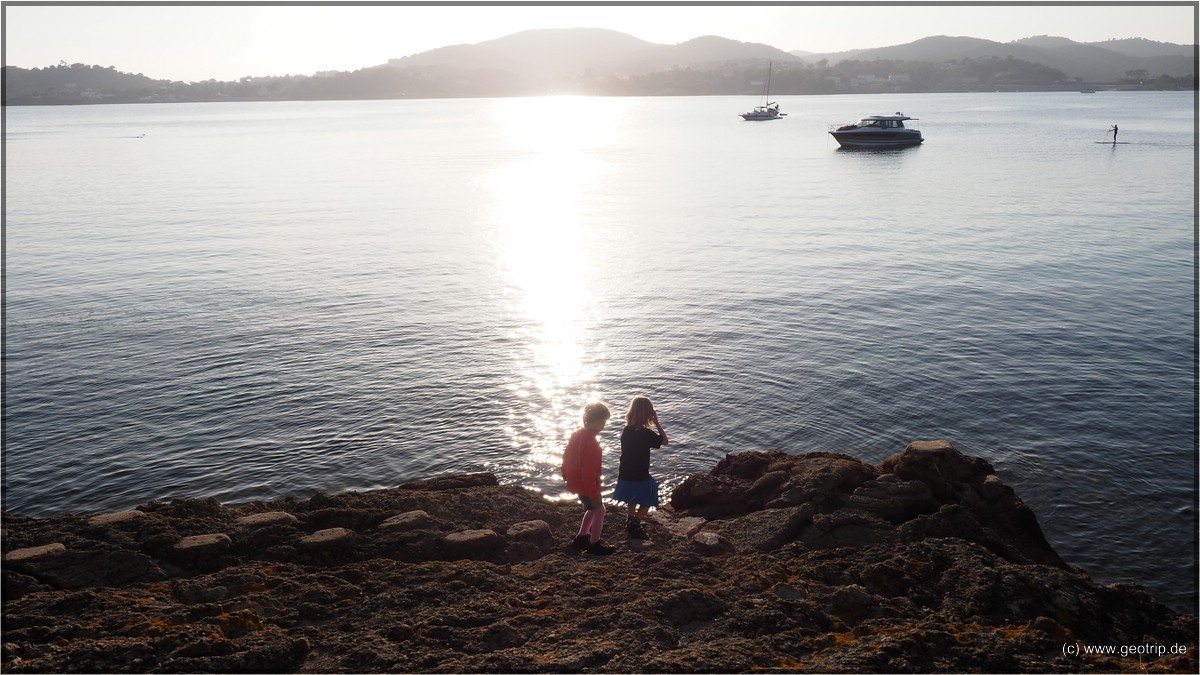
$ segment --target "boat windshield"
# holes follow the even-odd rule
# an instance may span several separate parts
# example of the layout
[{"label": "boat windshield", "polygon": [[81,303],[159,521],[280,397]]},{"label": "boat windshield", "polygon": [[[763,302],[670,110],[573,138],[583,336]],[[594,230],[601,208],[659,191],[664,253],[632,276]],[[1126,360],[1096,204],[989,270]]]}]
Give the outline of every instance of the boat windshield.
[{"label": "boat windshield", "polygon": [[901,120],[881,119],[862,119],[859,124],[860,127],[873,128],[904,128],[904,124]]}]

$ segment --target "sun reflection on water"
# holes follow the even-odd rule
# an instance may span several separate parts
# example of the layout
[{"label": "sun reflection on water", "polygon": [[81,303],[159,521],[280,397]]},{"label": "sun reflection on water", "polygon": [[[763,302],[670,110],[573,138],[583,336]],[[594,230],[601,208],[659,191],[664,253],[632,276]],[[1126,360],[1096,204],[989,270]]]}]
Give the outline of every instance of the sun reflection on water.
[{"label": "sun reflection on water", "polygon": [[512,161],[497,166],[488,177],[487,186],[492,192],[492,218],[497,245],[497,257],[506,285],[505,294],[514,313],[517,349],[513,356],[512,400],[506,432],[514,451],[522,457],[522,471],[529,475],[548,475],[557,471],[566,439],[579,425],[580,410],[587,402],[601,398],[595,383],[598,357],[591,327],[596,319],[597,231],[599,216],[588,208],[588,194],[596,188],[605,169],[603,160],[590,151],[612,129],[611,107],[597,108],[596,100],[579,97],[534,98],[500,101],[495,116],[512,144]]}]

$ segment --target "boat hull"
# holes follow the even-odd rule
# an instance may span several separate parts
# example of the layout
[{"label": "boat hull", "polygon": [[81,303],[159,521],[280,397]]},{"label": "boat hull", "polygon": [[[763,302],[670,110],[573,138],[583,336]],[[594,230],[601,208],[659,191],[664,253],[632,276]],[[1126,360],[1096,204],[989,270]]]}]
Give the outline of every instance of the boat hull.
[{"label": "boat hull", "polygon": [[831,131],[830,133],[839,143],[842,147],[867,148],[901,147],[918,145],[922,143],[924,139],[919,132],[873,132],[851,131],[847,132]]}]

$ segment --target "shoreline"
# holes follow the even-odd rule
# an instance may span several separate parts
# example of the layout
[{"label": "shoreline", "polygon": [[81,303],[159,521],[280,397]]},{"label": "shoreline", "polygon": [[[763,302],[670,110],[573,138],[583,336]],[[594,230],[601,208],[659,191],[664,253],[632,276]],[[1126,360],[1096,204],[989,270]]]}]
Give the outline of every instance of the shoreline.
[{"label": "shoreline", "polygon": [[[627,672],[724,670],[1106,672],[1117,671],[1196,672],[1197,617],[1173,611],[1131,583],[1099,584],[1061,559],[1046,541],[1034,515],[983,459],[963,455],[948,441],[915,442],[876,467],[844,454],[751,452],[728,456],[707,473],[688,476],[648,525],[648,540],[626,539],[622,509],[609,507],[603,538],[619,548],[611,557],[590,556],[569,548],[581,507],[498,481],[492,474],[449,475],[387,489],[228,506],[211,499],[155,502],[117,513],[30,518],[3,513],[4,672],[168,671],[349,672]],[[1086,653],[1110,645],[1113,653]]]},{"label": "shoreline", "polygon": [[[566,97],[597,98],[694,98],[722,97],[745,99],[748,95],[739,93],[719,94],[616,94],[559,92],[539,94],[383,97],[367,98],[229,98],[132,101],[78,101],[60,102],[28,101],[21,99],[14,103],[6,103],[3,107],[59,107],[123,105],[141,105],[213,103],[320,103],[398,101],[426,101]],[[1005,93],[1083,93],[1079,87],[1027,87],[1006,86],[986,89],[949,88],[924,91],[912,91],[814,92],[777,95],[782,98],[863,95],[887,95],[974,94]],[[1130,85],[1095,83],[1089,93],[1117,92],[1121,93],[1148,92],[1187,92],[1196,93],[1194,89],[1171,87],[1148,88],[1140,85]]]}]

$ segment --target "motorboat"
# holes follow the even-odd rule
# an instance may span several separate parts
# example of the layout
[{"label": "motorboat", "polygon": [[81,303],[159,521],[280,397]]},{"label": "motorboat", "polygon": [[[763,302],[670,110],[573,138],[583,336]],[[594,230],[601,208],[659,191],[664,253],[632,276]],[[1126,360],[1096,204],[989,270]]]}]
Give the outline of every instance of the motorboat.
[{"label": "motorboat", "polygon": [[836,128],[829,131],[842,147],[867,148],[896,147],[918,145],[924,140],[920,130],[904,126],[905,121],[917,119],[898,112],[893,115],[876,115],[863,118],[857,123]]},{"label": "motorboat", "polygon": [[781,113],[777,102],[769,102],[769,94],[772,64],[769,64],[767,77],[761,105],[757,106],[748,112],[739,114],[745,121],[763,121],[779,119],[787,115],[785,113]]}]

